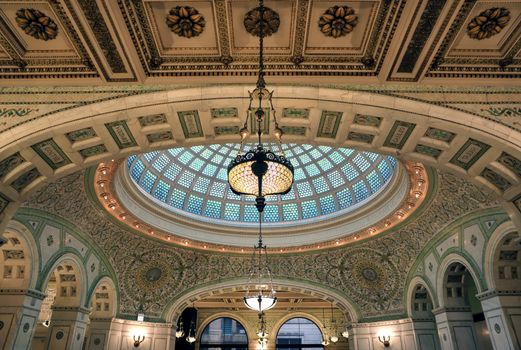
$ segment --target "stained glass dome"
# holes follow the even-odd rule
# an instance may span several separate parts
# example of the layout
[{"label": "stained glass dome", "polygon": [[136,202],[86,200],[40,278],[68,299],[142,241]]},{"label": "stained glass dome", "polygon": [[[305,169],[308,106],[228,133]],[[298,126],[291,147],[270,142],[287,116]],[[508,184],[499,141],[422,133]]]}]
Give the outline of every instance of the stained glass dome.
[{"label": "stained glass dome", "polygon": [[[293,189],[287,195],[268,196],[263,220],[269,224],[323,220],[353,210],[368,202],[390,182],[397,164],[393,157],[346,148],[336,148],[303,144],[282,144],[283,150],[295,168]],[[127,163],[129,175],[138,188],[150,198],[177,214],[193,217],[208,221],[232,224],[237,222],[256,223],[258,218],[254,197],[240,196],[233,194],[227,182],[227,166],[239,150],[239,144],[215,144],[202,146],[172,148],[129,157]]]}]

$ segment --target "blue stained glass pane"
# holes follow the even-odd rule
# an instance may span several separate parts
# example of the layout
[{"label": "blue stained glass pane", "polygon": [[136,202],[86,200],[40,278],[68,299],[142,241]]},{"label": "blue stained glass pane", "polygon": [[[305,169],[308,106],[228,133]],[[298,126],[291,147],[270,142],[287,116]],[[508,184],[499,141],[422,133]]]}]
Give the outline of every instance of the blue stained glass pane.
[{"label": "blue stained glass pane", "polygon": [[312,158],[316,160],[322,157],[322,151],[321,153],[318,149],[314,149],[309,152],[309,153]]},{"label": "blue stained glass pane", "polygon": [[183,152],[177,159],[183,164],[187,164],[193,159],[193,155],[191,153],[187,152]]},{"label": "blue stained glass pane", "polygon": [[203,149],[204,151],[204,146],[198,145],[200,146],[192,146],[191,149],[194,153],[200,153]]},{"label": "blue stained glass pane", "polygon": [[205,175],[211,177],[213,177],[216,171],[217,171],[217,167],[215,165],[209,164],[204,168],[203,173]]},{"label": "blue stained glass pane", "polygon": [[201,154],[200,152],[200,156],[203,158],[208,160],[209,159],[214,156],[213,155],[214,153],[209,149],[205,149]]},{"label": "blue stained glass pane", "polygon": [[132,164],[132,162],[137,158],[135,157],[137,156],[134,155],[130,156],[127,160],[127,164],[128,168],[130,168]]},{"label": "blue stained glass pane", "polygon": [[296,146],[293,151],[294,151],[295,154],[298,155],[302,154],[304,151],[300,146]]},{"label": "blue stained glass pane", "polygon": [[227,185],[224,183],[219,182],[215,182],[211,185],[210,194],[210,195],[215,197],[224,198],[225,190]]},{"label": "blue stained glass pane", "polygon": [[365,152],[365,156],[373,162],[377,161],[377,159],[381,156],[377,154],[372,152]]},{"label": "blue stained glass pane", "polygon": [[308,172],[309,176],[313,176],[312,177],[317,175],[321,172],[315,164],[311,164],[307,166],[306,167],[306,171]]},{"label": "blue stained glass pane", "polygon": [[360,154],[357,154],[353,159],[353,160],[358,167],[362,172],[364,172],[370,167],[370,163]]},{"label": "blue stained glass pane", "polygon": [[294,181],[297,181],[302,180],[306,178],[306,176],[302,168],[296,168],[294,171]]},{"label": "blue stained glass pane", "polygon": [[201,214],[201,213],[203,198],[197,196],[191,195],[188,197],[188,201],[186,206],[186,210],[189,212],[196,214]]},{"label": "blue stained glass pane", "polygon": [[160,172],[168,165],[169,161],[168,157],[167,157],[163,154],[157,158],[152,164],[153,168]]},{"label": "blue stained glass pane", "polygon": [[345,175],[347,177],[348,181],[352,181],[355,179],[359,176],[359,172],[350,164],[347,164],[341,168],[342,171]]},{"label": "blue stained glass pane", "polygon": [[307,182],[301,182],[303,183],[298,183],[296,184],[298,193],[300,198],[308,197],[312,195],[313,194],[311,188],[310,184]]},{"label": "blue stained glass pane", "polygon": [[185,150],[184,148],[171,148],[173,149],[169,149],[168,152],[169,153],[173,156],[176,157],[180,154],[186,151]]},{"label": "blue stained glass pane", "polygon": [[230,199],[236,200],[240,200],[241,198],[240,196],[233,193],[231,189],[228,189],[227,198]]},{"label": "blue stained glass pane", "polygon": [[146,192],[151,193],[152,188],[157,178],[157,176],[156,176],[149,171],[148,170],[145,174],[144,178],[142,179],[141,184],[142,187]]},{"label": "blue stained glass pane", "polygon": [[192,169],[196,171],[199,171],[204,167],[205,163],[202,159],[194,159],[194,161],[188,166]]},{"label": "blue stained glass pane", "polygon": [[334,188],[337,188],[345,184],[345,180],[343,176],[341,175],[339,171],[335,171],[327,175],[330,182]]},{"label": "blue stained glass pane", "polygon": [[192,172],[185,170],[181,175],[178,180],[178,184],[179,184],[184,187],[189,188],[190,188],[195,176]]},{"label": "blue stained glass pane", "polygon": [[380,187],[381,189],[381,182],[380,178],[375,170],[372,171],[372,172],[367,175],[367,181],[368,181],[372,191],[372,193],[376,192]]},{"label": "blue stained glass pane", "polygon": [[338,203],[340,209],[344,209],[347,208],[353,204],[352,198],[350,190],[347,188],[338,192],[336,195]]},{"label": "blue stained glass pane", "polygon": [[230,203],[226,203],[225,206],[224,217],[226,220],[233,221],[238,221],[240,218],[240,207],[238,204]]},{"label": "blue stained glass pane", "polygon": [[255,206],[251,205],[248,205],[244,206],[244,221],[249,222],[258,222],[258,212]]},{"label": "blue stained glass pane", "polygon": [[224,159],[224,157],[218,154],[214,154],[212,158],[212,162],[214,162],[216,164],[221,164],[221,163]]},{"label": "blue stained glass pane", "polygon": [[335,203],[334,199],[332,195],[328,195],[328,196],[320,198],[320,206],[322,214],[323,215],[332,213],[336,210]]},{"label": "blue stained glass pane", "polygon": [[295,195],[294,186],[287,194],[283,195],[280,196],[283,201],[292,200],[294,200],[296,198]]},{"label": "blue stained glass pane", "polygon": [[319,166],[322,168],[323,172],[325,172],[331,169],[333,166],[330,161],[324,158],[318,162]]},{"label": "blue stained glass pane", "polygon": [[209,217],[216,218],[220,218],[221,214],[221,209],[222,203],[217,201],[212,200],[208,200],[206,204],[205,211],[204,215]]},{"label": "blue stained glass pane", "polygon": [[345,158],[340,152],[336,151],[334,151],[328,156],[331,161],[335,164],[340,164]]},{"label": "blue stained glass pane", "polygon": [[318,146],[319,149],[324,153],[329,153],[332,149],[331,147],[327,146]]},{"label": "blue stained glass pane", "polygon": [[181,171],[181,169],[178,165],[174,164],[171,164],[171,165],[166,171],[164,174],[167,179],[174,181]]},{"label": "blue stained glass pane", "polygon": [[387,156],[387,159],[390,163],[393,168],[396,166],[396,159],[390,156]]},{"label": "blue stained glass pane", "polygon": [[352,155],[354,151],[353,149],[345,148],[339,148],[338,150],[346,156],[348,157]]},{"label": "blue stained glass pane", "polygon": [[217,176],[218,179],[220,180],[227,181],[227,169],[223,168],[221,168],[218,173]]},{"label": "blue stained glass pane", "polygon": [[208,189],[210,181],[208,178],[200,177],[199,177],[196,182],[193,188],[194,191],[201,193],[206,193]]},{"label": "blue stained glass pane", "polygon": [[302,215],[304,219],[311,218],[317,216],[318,214],[317,206],[315,201],[305,201],[301,203],[302,211]]},{"label": "blue stained glass pane", "polygon": [[363,181],[359,181],[353,185],[353,190],[355,194],[357,202],[359,202],[365,199],[369,194],[369,192],[364,182]]},{"label": "blue stained glass pane", "polygon": [[285,221],[294,221],[299,219],[299,214],[297,204],[293,203],[289,203],[287,204],[282,204],[284,222]]},{"label": "blue stained glass pane", "polygon": [[263,217],[265,222],[276,222],[280,221],[279,208],[279,206],[275,205],[270,205],[272,206],[267,206],[265,207]]},{"label": "blue stained glass pane", "polygon": [[132,167],[131,175],[134,180],[138,181],[142,174],[145,169],[145,167],[141,160],[137,160],[134,164],[133,169]]},{"label": "blue stained glass pane", "polygon": [[323,177],[318,177],[320,178],[313,179],[313,181],[312,181],[315,188],[316,192],[320,194],[329,190],[329,186]]},{"label": "blue stained glass pane", "polygon": [[303,154],[299,156],[299,160],[303,165],[307,164],[311,162],[311,158],[306,154]]},{"label": "blue stained glass pane", "polygon": [[378,164],[378,170],[381,172],[382,176],[386,182],[391,176],[392,174],[392,171],[388,164],[385,162],[383,161]]},{"label": "blue stained glass pane", "polygon": [[149,162],[151,162],[153,158],[157,156],[158,154],[158,152],[156,151],[152,151],[154,152],[149,152],[144,154],[144,158]]},{"label": "blue stained glass pane", "polygon": [[184,201],[187,193],[178,189],[173,189],[173,190],[170,197],[170,205],[178,209],[182,209],[184,205]]},{"label": "blue stained glass pane", "polygon": [[157,185],[154,192],[154,197],[164,202],[166,202],[168,191],[169,193],[170,186],[162,180],[160,180]]}]

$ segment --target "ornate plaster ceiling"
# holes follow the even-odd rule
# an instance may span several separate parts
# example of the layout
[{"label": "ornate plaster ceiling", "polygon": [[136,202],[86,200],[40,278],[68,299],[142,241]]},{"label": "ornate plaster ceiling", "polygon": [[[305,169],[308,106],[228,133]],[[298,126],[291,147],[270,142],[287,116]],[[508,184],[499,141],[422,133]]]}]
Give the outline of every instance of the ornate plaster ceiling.
[{"label": "ornate plaster ceiling", "polygon": [[[285,0],[281,1],[267,1],[266,5],[278,13],[280,20],[278,30],[266,39],[267,67],[271,81],[282,81],[289,75],[294,82],[333,82],[345,82],[345,77],[356,83],[409,82],[472,84],[476,82],[509,84],[508,79],[521,76],[521,3],[515,0],[495,1],[478,0],[464,1],[384,1],[368,0],[331,2],[327,0]],[[150,84],[190,81],[219,82],[225,76],[233,82],[245,82],[244,78],[255,74],[257,57],[257,39],[247,32],[243,20],[247,12],[256,6],[256,2],[249,0],[190,1],[189,5],[197,12],[196,35],[179,35],[175,30],[176,21],[166,19],[177,6],[186,6],[187,2],[159,0],[112,0],[22,1],[3,1],[0,7],[0,75],[6,83],[34,84],[28,80],[33,79],[43,84],[55,84],[58,78],[60,83],[87,84],[140,82]],[[332,34],[323,16],[336,7],[345,8],[344,17],[339,17],[348,27],[342,35]],[[482,13],[488,14],[490,24],[473,21]],[[500,29],[485,35],[488,27]],[[42,37],[34,33],[46,31],[50,33]],[[36,10],[37,17],[30,10]]]}]

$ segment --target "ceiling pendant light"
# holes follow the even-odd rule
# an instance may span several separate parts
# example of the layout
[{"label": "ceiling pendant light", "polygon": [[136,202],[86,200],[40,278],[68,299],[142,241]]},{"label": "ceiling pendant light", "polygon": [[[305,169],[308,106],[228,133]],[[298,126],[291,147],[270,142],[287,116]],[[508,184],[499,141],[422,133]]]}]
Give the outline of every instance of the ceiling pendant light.
[{"label": "ceiling pendant light", "polygon": [[184,326],[182,316],[181,317],[177,327],[175,333],[176,338],[181,338],[185,335],[184,330]]},{"label": "ceiling pendant light", "polygon": [[[241,139],[241,146],[238,154],[228,167],[228,181],[233,192],[238,195],[249,195],[256,196],[256,206],[260,213],[265,205],[265,195],[272,195],[285,194],[289,192],[293,183],[294,168],[291,163],[284,155],[281,146],[281,139],[283,132],[276,121],[276,112],[273,106],[272,99],[273,92],[266,89],[264,66],[264,37],[267,24],[264,18],[265,8],[262,0],[260,0],[258,9],[259,13],[258,29],[259,41],[259,67],[256,87],[250,94],[250,101],[244,125],[240,131]],[[263,127],[269,125],[269,119],[272,115],[274,123],[274,133],[280,152],[276,154],[262,143],[262,133],[269,133],[269,127]],[[256,131],[258,141],[257,146],[242,154],[244,142],[250,133],[247,122],[251,119],[252,132]]]},{"label": "ceiling pendant light", "polygon": [[192,319],[190,323],[190,327],[186,341],[189,343],[194,343],[196,340],[195,327],[195,323],[193,319]]},{"label": "ceiling pendant light", "polygon": [[[250,94],[250,101],[244,125],[240,131],[241,139],[241,145],[238,154],[228,167],[228,182],[233,192],[238,195],[251,195],[256,197],[256,205],[259,215],[259,237],[258,242],[254,247],[250,272],[244,302],[247,307],[261,313],[275,306],[277,300],[273,286],[272,277],[267,255],[267,249],[262,240],[262,216],[265,205],[265,196],[284,194],[289,192],[293,183],[294,168],[290,162],[283,153],[281,145],[282,130],[278,125],[272,101],[273,92],[266,89],[264,66],[264,38],[267,26],[264,16],[266,9],[263,0],[260,0],[258,10],[259,15],[258,28],[259,44],[259,67],[256,87]],[[274,133],[280,153],[277,154],[263,144],[262,139],[263,133],[269,133],[269,120],[272,115],[274,123]],[[258,141],[257,146],[243,154],[244,143],[249,134],[248,125],[250,119],[252,131],[256,132]]]}]

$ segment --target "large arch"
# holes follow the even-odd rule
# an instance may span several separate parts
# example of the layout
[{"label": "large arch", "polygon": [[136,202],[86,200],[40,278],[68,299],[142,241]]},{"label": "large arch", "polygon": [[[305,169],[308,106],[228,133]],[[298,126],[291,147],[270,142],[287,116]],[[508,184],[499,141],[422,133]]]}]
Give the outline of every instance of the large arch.
[{"label": "large arch", "polygon": [[438,307],[438,302],[435,294],[432,289],[430,284],[423,278],[419,276],[416,276],[409,282],[406,295],[406,305],[407,315],[412,318],[413,311],[412,307],[415,290],[417,286],[421,286],[426,289],[429,297],[433,304],[432,306],[434,310],[434,308]]},{"label": "large arch", "polygon": [[[294,292],[298,292],[309,295],[332,302],[338,308],[343,311],[346,318],[352,322],[356,322],[361,317],[359,312],[352,302],[343,295],[337,292],[324,287],[303,282],[281,279],[273,279],[274,287],[277,291],[288,290]],[[168,322],[175,324],[181,313],[185,308],[190,306],[195,301],[202,299],[210,294],[225,290],[230,291],[244,290],[247,284],[247,280],[243,279],[237,279],[228,281],[211,284],[190,290],[181,295],[175,300],[164,308],[163,318]]]},{"label": "large arch", "polygon": [[[239,124],[247,103],[247,86],[231,85],[190,88],[132,96],[102,102],[52,114],[26,122],[6,132],[0,143],[0,151],[8,157],[18,157],[21,161],[7,175],[0,184],[5,206],[3,217],[8,218],[14,213],[19,203],[37,188],[54,179],[100,162],[136,153],[178,145],[194,145],[219,142],[238,142],[237,134],[215,134],[215,127]],[[303,108],[308,110],[309,118],[304,124],[304,135],[287,135],[285,141],[352,147],[396,155],[400,158],[417,161],[466,176],[476,183],[487,186],[510,201],[521,191],[520,178],[506,165],[496,162],[504,152],[521,160],[521,134],[506,126],[480,116],[422,102],[375,93],[316,87],[278,86],[276,92],[276,108]],[[342,112],[336,128],[328,133],[319,126],[323,111],[337,111]],[[209,107],[224,107],[234,103],[238,117],[212,120]],[[187,132],[180,111],[195,111],[191,116],[197,119],[198,129],[191,134]],[[426,136],[429,128],[454,134],[448,143]],[[378,127],[357,124],[354,120],[355,115],[379,117]],[[11,183],[27,172],[28,168],[35,168],[34,177],[16,190]],[[440,154],[434,158],[418,151],[418,143],[439,149]],[[90,130],[92,138],[80,141],[71,141],[70,133]],[[471,145],[477,153],[463,165],[459,158]],[[394,145],[392,138],[398,128],[408,136]],[[98,152],[93,155],[81,151],[98,146]],[[158,141],[156,133],[167,132],[168,136]],[[145,122],[155,116],[161,116],[155,121]],[[370,135],[368,140],[360,134]]]}]

